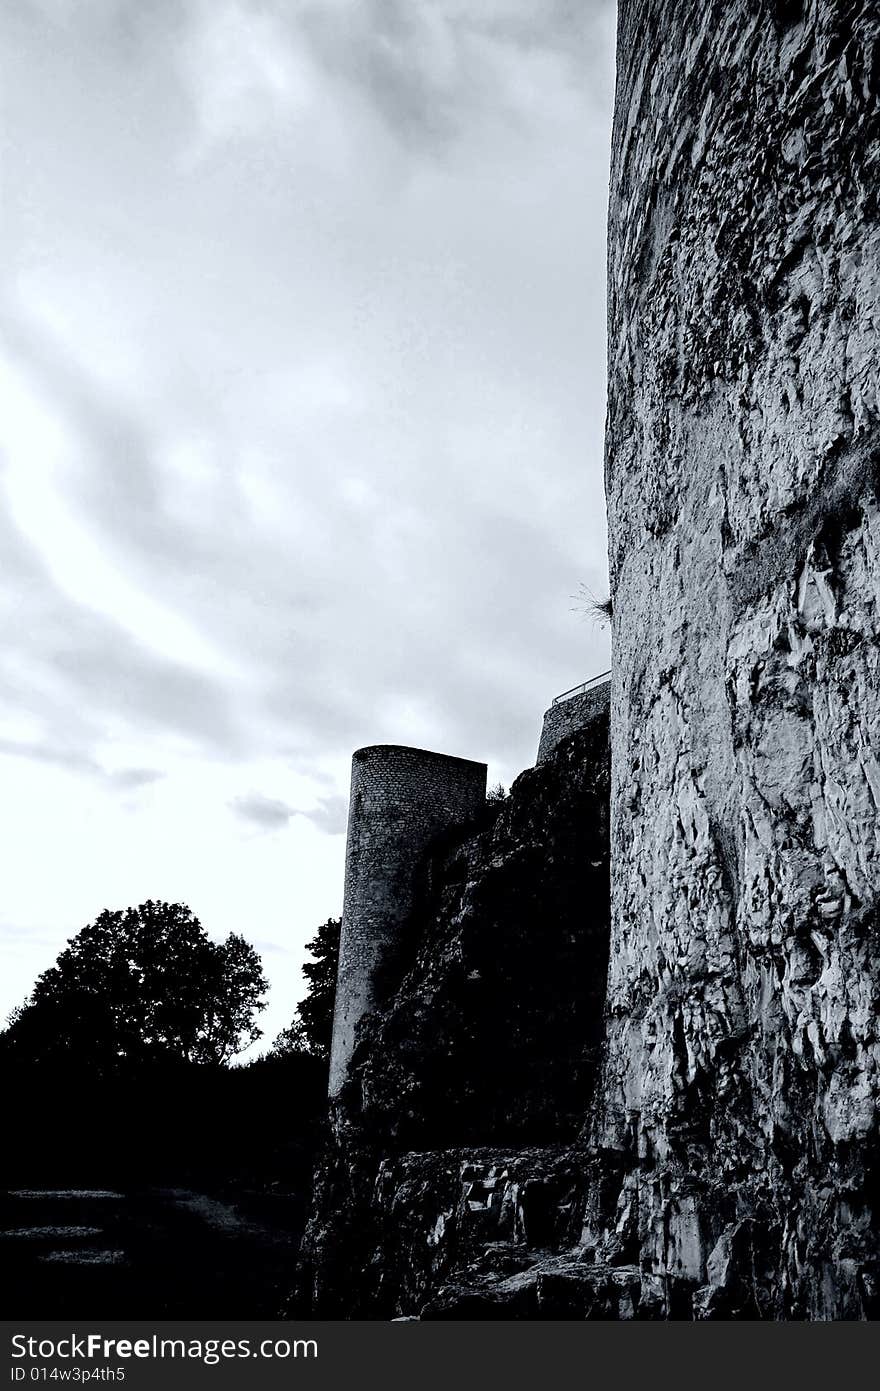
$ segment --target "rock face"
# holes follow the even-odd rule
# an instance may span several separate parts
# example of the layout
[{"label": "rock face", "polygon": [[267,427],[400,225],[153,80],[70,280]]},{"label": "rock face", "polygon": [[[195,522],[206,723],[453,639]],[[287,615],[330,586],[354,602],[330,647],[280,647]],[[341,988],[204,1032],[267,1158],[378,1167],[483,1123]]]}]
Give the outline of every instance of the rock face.
[{"label": "rock face", "polygon": [[317,1173],[313,1216],[305,1239],[297,1311],[324,1317],[388,1317],[419,1314],[444,1283],[461,1289],[467,1308],[489,1296],[469,1293],[470,1276],[490,1279],[534,1266],[537,1251],[561,1249],[575,1240],[583,1223],[583,1162],[576,1143],[597,1078],[609,935],[609,769],[607,708],[599,707],[592,721],[560,744],[540,767],[522,773],[503,802],[486,810],[483,827],[439,840],[422,863],[416,902],[402,938],[411,954],[396,956],[379,988],[382,1002],[360,1021],[345,1083],[334,1098],[331,1135]]},{"label": "rock face", "polygon": [[621,0],[609,232],[610,373],[606,468],[614,623],[611,809],[612,905],[601,1078],[591,1062],[602,1031],[606,867],[598,723],[566,738],[517,783],[494,825],[436,855],[425,871],[422,928],[382,1007],[361,1022],[319,1182],[303,1270],[304,1309],[327,1316],[852,1319],[880,1316],[880,465],[877,363],[880,310],[880,10],[874,1]]},{"label": "rock face", "polygon": [[621,0],[609,231],[610,373],[606,468],[614,619],[612,751],[613,898],[607,1058],[595,1140],[607,1177],[593,1192],[583,1240],[601,1250],[611,1234],[645,1270],[692,1286],[696,1314],[845,1319],[878,1313],[878,1091],[880,1087],[880,518],[878,428],[880,10],[873,1],[759,4],[751,0]]}]

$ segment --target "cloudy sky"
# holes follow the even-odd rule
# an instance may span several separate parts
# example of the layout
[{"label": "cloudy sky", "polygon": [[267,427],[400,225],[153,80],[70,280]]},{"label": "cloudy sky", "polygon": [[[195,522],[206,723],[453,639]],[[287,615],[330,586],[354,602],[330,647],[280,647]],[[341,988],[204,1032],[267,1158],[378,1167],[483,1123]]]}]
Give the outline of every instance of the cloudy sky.
[{"label": "cloudy sky", "polygon": [[604,227],[613,76],[613,4],[594,0],[15,0],[1,6],[0,487],[0,682],[2,1015],[20,1001],[69,936],[102,910],[156,898],[187,901],[215,937],[238,929],[259,947],[272,983],[267,1039],[288,1021],[301,989],[302,946],[319,922],[340,910],[350,753],[367,742],[409,743],[488,761],[491,780],[507,783],[534,759],[542,712],[555,693],[608,666],[608,637],[577,608],[579,587],[606,593],[601,457],[604,407]]}]

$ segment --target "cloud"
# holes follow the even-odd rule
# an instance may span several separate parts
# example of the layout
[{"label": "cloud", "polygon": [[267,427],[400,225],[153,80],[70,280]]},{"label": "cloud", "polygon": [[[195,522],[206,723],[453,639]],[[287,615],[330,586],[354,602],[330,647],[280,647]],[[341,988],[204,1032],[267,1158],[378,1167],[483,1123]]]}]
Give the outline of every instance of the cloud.
[{"label": "cloud", "polygon": [[[539,87],[545,103],[556,82],[589,84],[591,74],[605,78],[604,65],[596,61],[595,37],[613,6],[600,1],[573,6],[558,0],[539,6],[518,3],[469,5],[433,0],[340,0],[306,6],[301,21],[317,57],[331,74],[343,75],[378,113],[392,134],[405,145],[430,149],[474,134],[475,125],[501,126],[512,119],[521,123],[524,105],[529,106],[529,88]],[[555,60],[551,78],[547,60]]]},{"label": "cloud", "polygon": [[0,737],[0,754],[56,767],[71,772],[93,776],[120,790],[134,790],[157,782],[165,775],[156,769],[131,767],[108,770],[95,760],[77,749],[24,740]]},{"label": "cloud", "polygon": [[286,825],[294,814],[294,810],[278,799],[269,798],[256,793],[251,793],[234,798],[229,804],[234,813],[240,818],[265,830],[274,830]]},{"label": "cloud", "polygon": [[251,793],[233,798],[228,804],[237,817],[264,830],[275,830],[287,825],[293,817],[302,817],[323,833],[336,836],[345,832],[347,822],[348,802],[346,797],[336,795],[320,797],[316,808],[304,810],[292,807],[280,799],[268,797],[257,793]]},{"label": "cloud", "polygon": [[317,829],[330,835],[339,835],[344,833],[347,825],[348,809],[348,798],[341,796],[321,797],[318,806],[314,809],[297,813],[310,821]]},{"label": "cloud", "polygon": [[30,741],[18,741],[7,738],[0,738],[0,753],[53,765],[72,771],[101,775],[103,771],[97,762],[77,750],[60,747],[56,748]]},{"label": "cloud", "polygon": [[271,147],[280,125],[311,139],[323,158],[349,166],[354,148],[363,147],[374,157],[379,130],[410,157],[444,157],[452,144],[515,128],[527,138],[538,106],[546,113],[556,107],[567,90],[580,91],[604,110],[610,101],[611,71],[608,59],[615,13],[613,0],[585,0],[580,4],[551,0],[537,7],[526,0],[490,0],[477,6],[450,0],[312,0],[293,7],[281,0],[263,0],[259,8],[243,0],[192,0],[184,9],[176,65],[195,117],[196,137],[186,158],[196,162],[212,158],[224,143],[260,142]]},{"label": "cloud", "polygon": [[198,138],[188,157],[197,161],[217,142],[263,135],[281,120],[290,121],[314,102],[316,77],[304,53],[288,40],[281,11],[239,4],[231,0],[200,0],[190,7],[190,27],[178,53],[182,74],[191,87],[197,115]]},{"label": "cloud", "polygon": [[127,768],[112,772],[106,775],[113,784],[124,790],[133,790],[150,785],[162,779],[164,774],[158,770],[146,768]]},{"label": "cloud", "polygon": [[[251,929],[298,960],[315,924],[339,908],[351,750],[375,742],[407,742],[491,761],[490,780],[508,783],[534,756],[542,712],[554,694],[608,665],[607,638],[570,612],[579,583],[605,593],[602,475],[604,252],[613,6],[556,0],[301,0],[165,0],[43,4],[0,7],[7,196],[0,231],[0,311],[6,408],[0,414],[0,547],[3,553],[0,750],[5,765],[6,914],[62,939],[106,904],[159,896],[190,901],[216,933]],[[279,1026],[302,985],[288,958],[278,955]]]}]

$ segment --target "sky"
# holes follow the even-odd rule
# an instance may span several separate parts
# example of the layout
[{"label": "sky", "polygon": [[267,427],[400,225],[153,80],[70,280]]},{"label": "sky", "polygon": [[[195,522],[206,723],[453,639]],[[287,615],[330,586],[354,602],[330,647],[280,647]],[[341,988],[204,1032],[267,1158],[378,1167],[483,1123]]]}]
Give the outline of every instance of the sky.
[{"label": "sky", "polygon": [[586,615],[583,593],[607,594],[602,458],[605,399],[605,224],[613,78],[614,6],[606,0],[19,0],[0,7],[0,609],[0,836],[4,848],[0,916],[0,1019],[19,1004],[68,939],[101,911],[153,899],[187,902],[213,938],[240,931],[260,951],[271,986],[264,1044],[289,1021],[301,993],[304,944],[341,905],[350,756],[364,744],[401,742],[488,762],[490,783],[509,782],[534,761],[542,715],[554,695],[609,666],[608,634]]}]

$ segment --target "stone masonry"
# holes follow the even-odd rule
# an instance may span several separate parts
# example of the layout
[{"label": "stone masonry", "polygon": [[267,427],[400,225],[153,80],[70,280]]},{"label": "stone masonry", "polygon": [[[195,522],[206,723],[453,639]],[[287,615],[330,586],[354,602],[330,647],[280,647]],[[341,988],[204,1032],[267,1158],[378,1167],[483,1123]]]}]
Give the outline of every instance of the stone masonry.
[{"label": "stone masonry", "polygon": [[540,766],[558,745],[574,731],[585,727],[601,714],[607,715],[610,699],[611,682],[609,678],[584,690],[580,690],[564,699],[559,698],[545,711],[536,762]]},{"label": "stone masonry", "polygon": [[475,819],[485,807],[487,769],[485,764],[402,746],[380,745],[362,749],[353,754],[342,923],[331,1053],[329,1089],[332,1098],[343,1086],[354,1045],[356,1025],[376,1001],[376,976],[413,912],[418,868],[429,845],[442,833]]}]

